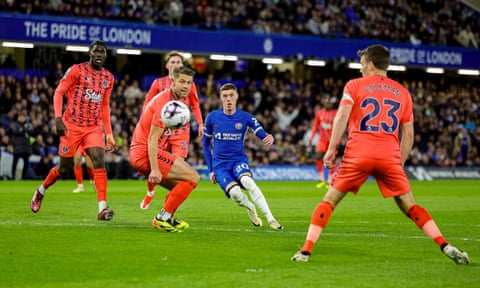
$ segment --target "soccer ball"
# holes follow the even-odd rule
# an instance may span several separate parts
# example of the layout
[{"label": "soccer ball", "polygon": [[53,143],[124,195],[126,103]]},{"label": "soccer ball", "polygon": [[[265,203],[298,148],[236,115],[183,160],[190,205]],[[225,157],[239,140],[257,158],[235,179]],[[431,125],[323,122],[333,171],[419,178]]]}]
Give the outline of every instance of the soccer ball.
[{"label": "soccer ball", "polygon": [[179,128],[185,125],[190,122],[190,110],[182,101],[173,100],[166,103],[163,107],[161,113],[161,120],[168,128],[172,128],[174,129]]}]

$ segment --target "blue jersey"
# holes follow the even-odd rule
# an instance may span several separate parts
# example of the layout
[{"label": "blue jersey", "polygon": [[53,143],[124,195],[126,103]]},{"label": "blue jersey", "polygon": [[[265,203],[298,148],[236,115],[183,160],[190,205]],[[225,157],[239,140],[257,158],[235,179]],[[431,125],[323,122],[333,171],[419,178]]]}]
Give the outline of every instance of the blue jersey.
[{"label": "blue jersey", "polygon": [[[204,127],[203,146],[204,156],[210,172],[212,172],[214,167],[219,164],[227,162],[240,161],[247,162],[248,159],[245,153],[244,144],[246,136],[250,128],[260,140],[266,137],[266,133],[261,125],[254,116],[247,112],[237,109],[233,115],[226,115],[221,108],[210,113],[207,117]],[[213,139],[213,148],[211,145]]]}]

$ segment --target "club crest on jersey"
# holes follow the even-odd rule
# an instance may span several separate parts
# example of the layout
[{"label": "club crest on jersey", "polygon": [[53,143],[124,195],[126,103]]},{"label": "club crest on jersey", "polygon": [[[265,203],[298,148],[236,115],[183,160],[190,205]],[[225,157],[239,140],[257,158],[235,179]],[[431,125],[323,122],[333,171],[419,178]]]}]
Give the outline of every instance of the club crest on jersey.
[{"label": "club crest on jersey", "polygon": [[108,81],[107,80],[103,80],[102,83],[103,87],[106,88],[108,87]]},{"label": "club crest on jersey", "polygon": [[235,123],[235,129],[240,130],[242,129],[243,125],[242,123]]},{"label": "club crest on jersey", "polygon": [[103,97],[101,93],[97,93],[94,89],[89,88],[87,89],[86,89],[84,97],[85,100],[89,100],[89,101],[97,103],[101,102]]},{"label": "club crest on jersey", "polygon": [[84,81],[88,83],[90,80],[90,78],[86,76],[84,80]]},{"label": "club crest on jersey", "polygon": [[64,153],[68,153],[69,151],[68,146],[63,146],[62,149],[63,154]]}]

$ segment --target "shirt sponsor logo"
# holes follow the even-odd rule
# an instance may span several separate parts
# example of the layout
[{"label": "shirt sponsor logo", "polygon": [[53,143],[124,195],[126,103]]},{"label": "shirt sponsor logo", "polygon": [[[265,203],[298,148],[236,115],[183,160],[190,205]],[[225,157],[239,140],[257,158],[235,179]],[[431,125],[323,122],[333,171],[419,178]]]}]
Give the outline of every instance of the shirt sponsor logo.
[{"label": "shirt sponsor logo", "polygon": [[89,89],[91,88],[87,89],[86,88],[85,94],[83,98],[86,100],[88,100],[95,103],[99,103],[102,102],[103,95],[101,93],[97,93],[94,89]]}]

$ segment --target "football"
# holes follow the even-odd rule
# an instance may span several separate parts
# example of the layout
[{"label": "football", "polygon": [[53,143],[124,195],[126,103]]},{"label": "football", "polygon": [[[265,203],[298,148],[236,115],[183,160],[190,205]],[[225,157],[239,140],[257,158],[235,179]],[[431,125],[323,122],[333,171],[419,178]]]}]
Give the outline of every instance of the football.
[{"label": "football", "polygon": [[175,129],[183,126],[190,122],[190,110],[182,101],[173,100],[166,103],[163,107],[161,113],[161,121],[169,128]]}]

